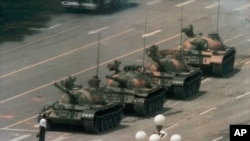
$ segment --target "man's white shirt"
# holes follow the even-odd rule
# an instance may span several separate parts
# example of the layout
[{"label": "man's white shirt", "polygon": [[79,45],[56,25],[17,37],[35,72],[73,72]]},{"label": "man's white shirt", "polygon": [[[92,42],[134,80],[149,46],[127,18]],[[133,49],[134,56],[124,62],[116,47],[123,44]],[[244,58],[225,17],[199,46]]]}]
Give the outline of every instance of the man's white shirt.
[{"label": "man's white shirt", "polygon": [[42,118],[39,123],[39,126],[42,127],[46,128],[46,119]]}]

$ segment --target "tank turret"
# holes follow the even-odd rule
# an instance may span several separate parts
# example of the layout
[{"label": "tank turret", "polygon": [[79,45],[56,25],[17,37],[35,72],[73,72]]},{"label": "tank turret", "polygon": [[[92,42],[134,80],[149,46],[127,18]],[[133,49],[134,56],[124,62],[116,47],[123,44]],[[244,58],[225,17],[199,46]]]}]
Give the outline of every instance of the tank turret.
[{"label": "tank turret", "polygon": [[177,98],[184,99],[188,97],[197,93],[198,93],[201,81],[202,71],[199,69],[193,68],[188,66],[182,59],[182,54],[181,50],[158,50],[158,46],[154,45],[150,46],[147,50],[146,48],[146,53],[152,60],[147,63],[146,69],[154,74],[153,76],[156,80],[155,83],[160,84],[167,88],[168,88],[167,96],[172,94],[172,95]]},{"label": "tank turret", "polygon": [[193,25],[189,25],[188,27],[182,29],[182,33],[183,32],[187,35],[187,39],[184,40],[183,44],[183,48],[184,52],[183,57],[186,63],[194,67],[198,67],[202,69],[206,74],[210,74],[211,73],[216,76],[220,76],[221,77],[230,72],[233,70],[234,66],[235,57],[236,51],[234,47],[229,47],[223,44],[221,38],[218,33],[211,33],[207,35],[200,34],[196,35],[190,36],[191,29],[189,27]]},{"label": "tank turret", "polygon": [[143,66],[131,65],[129,66],[125,66],[123,70],[121,71],[115,71],[115,73],[111,75],[106,75],[107,81],[107,94],[108,96],[110,101],[123,104],[126,112],[135,113],[136,115],[143,116],[147,116],[152,115],[152,114],[157,112],[163,108],[166,90],[164,89],[160,86],[152,86],[150,74],[145,72],[145,68]]},{"label": "tank turret", "polygon": [[[66,79],[60,82],[55,82],[53,85],[57,88],[63,92],[61,98],[52,105],[45,105],[39,115],[46,114],[47,118],[48,127],[55,124],[65,124],[77,126],[82,126],[86,132],[92,133],[96,133],[110,129],[116,127],[120,124],[123,112],[123,106],[120,104],[111,103],[105,98],[105,94],[104,89],[95,84],[92,85],[88,88],[84,88],[80,85],[75,85],[76,78],[71,76]],[[38,120],[40,117],[38,115]]]},{"label": "tank turret", "polygon": [[[152,60],[153,61],[147,64],[147,69],[151,71],[169,72],[186,72],[188,71],[188,67],[187,66],[181,59],[181,57],[179,51],[175,50],[168,50],[160,51],[158,50],[158,46],[154,45],[153,44],[150,48],[146,49],[146,53]],[[171,54],[172,56],[170,57],[169,55]]]}]

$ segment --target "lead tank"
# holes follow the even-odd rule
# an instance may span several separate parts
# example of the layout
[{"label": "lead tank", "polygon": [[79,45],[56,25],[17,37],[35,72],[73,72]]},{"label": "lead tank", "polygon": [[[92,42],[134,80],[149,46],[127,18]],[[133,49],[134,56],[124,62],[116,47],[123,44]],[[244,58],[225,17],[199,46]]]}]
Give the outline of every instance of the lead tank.
[{"label": "lead tank", "polygon": [[187,64],[188,64],[194,67],[198,67],[202,69],[205,73],[213,74],[215,76],[222,77],[232,71],[234,68],[235,57],[236,51],[234,47],[229,47],[223,44],[223,43],[218,33],[212,33],[205,36],[206,35],[198,34],[194,34],[192,24],[187,27],[182,29],[182,32],[184,32],[188,38],[183,42],[183,48],[184,52],[183,53],[184,57],[183,58]]},{"label": "lead tank", "polygon": [[[174,98],[184,99],[198,93],[200,86],[202,74],[202,71],[198,68],[194,68],[187,65],[182,61],[182,57],[178,50],[158,50],[158,46],[154,45],[152,45],[152,46],[146,49],[146,53],[152,60],[147,63],[146,67],[147,71],[149,71],[153,73],[154,83],[163,85],[168,91],[166,95],[176,97]],[[171,56],[168,54],[172,52]]]},{"label": "lead tank", "polygon": [[116,61],[112,64],[113,63],[107,65],[110,71],[115,71],[115,73],[111,75],[106,75],[107,81],[107,97],[108,95],[110,101],[117,103],[122,103],[125,107],[125,111],[130,113],[134,113],[139,116],[148,116],[153,114],[159,111],[163,108],[164,100],[165,102],[165,96],[166,90],[161,87],[162,86],[153,86],[151,80],[150,74],[145,72],[145,68],[142,66],[133,65],[129,65],[125,66],[123,70],[121,72],[118,68],[120,63],[119,61]]},{"label": "lead tank", "polygon": [[63,92],[63,93],[60,99],[51,105],[45,105],[39,115],[38,120],[40,119],[43,114],[47,115],[47,129],[54,125],[59,124],[65,124],[69,125],[82,126],[86,132],[92,133],[96,133],[117,127],[120,123],[122,118],[123,112],[123,106],[119,103],[117,104],[111,103],[104,98],[104,89],[97,87],[98,85],[93,84],[88,88],[83,89],[81,86],[74,84],[75,78],[70,76],[68,79],[61,81],[61,83],[55,82],[54,85],[56,87]]}]

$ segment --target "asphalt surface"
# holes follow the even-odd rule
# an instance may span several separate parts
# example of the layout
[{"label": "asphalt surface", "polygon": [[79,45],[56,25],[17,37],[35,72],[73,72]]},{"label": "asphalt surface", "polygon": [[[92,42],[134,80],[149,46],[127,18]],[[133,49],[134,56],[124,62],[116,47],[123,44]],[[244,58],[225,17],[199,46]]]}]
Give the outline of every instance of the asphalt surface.
[{"label": "asphalt surface", "polygon": [[[249,28],[250,24],[250,3],[246,0],[235,1],[231,0],[220,0],[219,20],[217,20],[218,6],[217,0],[206,1],[200,0],[178,0],[174,1],[168,0],[135,0],[116,12],[103,14],[81,13],[63,13],[54,16],[45,28],[35,29],[41,33],[26,37],[22,42],[8,42],[1,44],[0,51],[0,92],[0,139],[6,141],[32,141],[37,140],[35,136],[38,131],[36,117],[43,105],[51,103],[60,97],[60,91],[50,85],[55,81],[62,79],[70,75],[77,76],[77,82],[87,87],[87,82],[96,72],[96,66],[98,39],[98,30],[100,34],[100,62],[99,75],[105,85],[105,75],[109,73],[106,65],[116,59],[122,60],[122,66],[129,64],[142,64],[144,42],[146,48],[155,43],[161,48],[176,48],[180,43],[181,19],[184,27],[193,23],[195,33],[201,32],[205,34],[218,31],[225,44],[229,46],[235,46],[237,53],[234,71],[223,78],[207,77],[203,79],[199,94],[185,101],[171,99],[166,101],[164,108],[160,113],[165,115],[167,120],[164,129],[170,135],[177,133],[182,135],[183,140],[202,141],[229,141],[229,124],[250,124],[249,102],[250,98],[249,78],[250,62],[250,52],[248,48],[250,40]],[[136,117],[131,115],[124,118],[119,128],[97,135],[89,134],[70,128],[47,132],[46,141],[68,141],[72,140],[79,141],[132,141],[137,130],[143,130],[150,134],[156,130],[153,121],[153,117]],[[146,41],[142,36],[147,36]],[[183,14],[181,18],[181,10]]]}]

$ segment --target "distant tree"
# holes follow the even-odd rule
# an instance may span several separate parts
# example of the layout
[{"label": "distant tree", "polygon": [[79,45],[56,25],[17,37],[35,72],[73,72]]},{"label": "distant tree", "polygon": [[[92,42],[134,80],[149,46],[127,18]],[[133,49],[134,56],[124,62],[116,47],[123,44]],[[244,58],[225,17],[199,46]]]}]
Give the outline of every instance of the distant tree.
[{"label": "distant tree", "polygon": [[[45,22],[47,22],[50,16],[50,14],[54,14],[60,12],[61,9],[60,0],[0,0],[0,30],[0,36],[3,35],[7,36],[6,33],[10,34],[14,32],[15,31],[19,32],[18,31],[22,30],[22,34],[25,33],[24,28],[26,28],[26,30],[30,30],[27,28],[34,27],[39,27],[44,26]],[[1,38],[0,41],[1,43]]]}]

